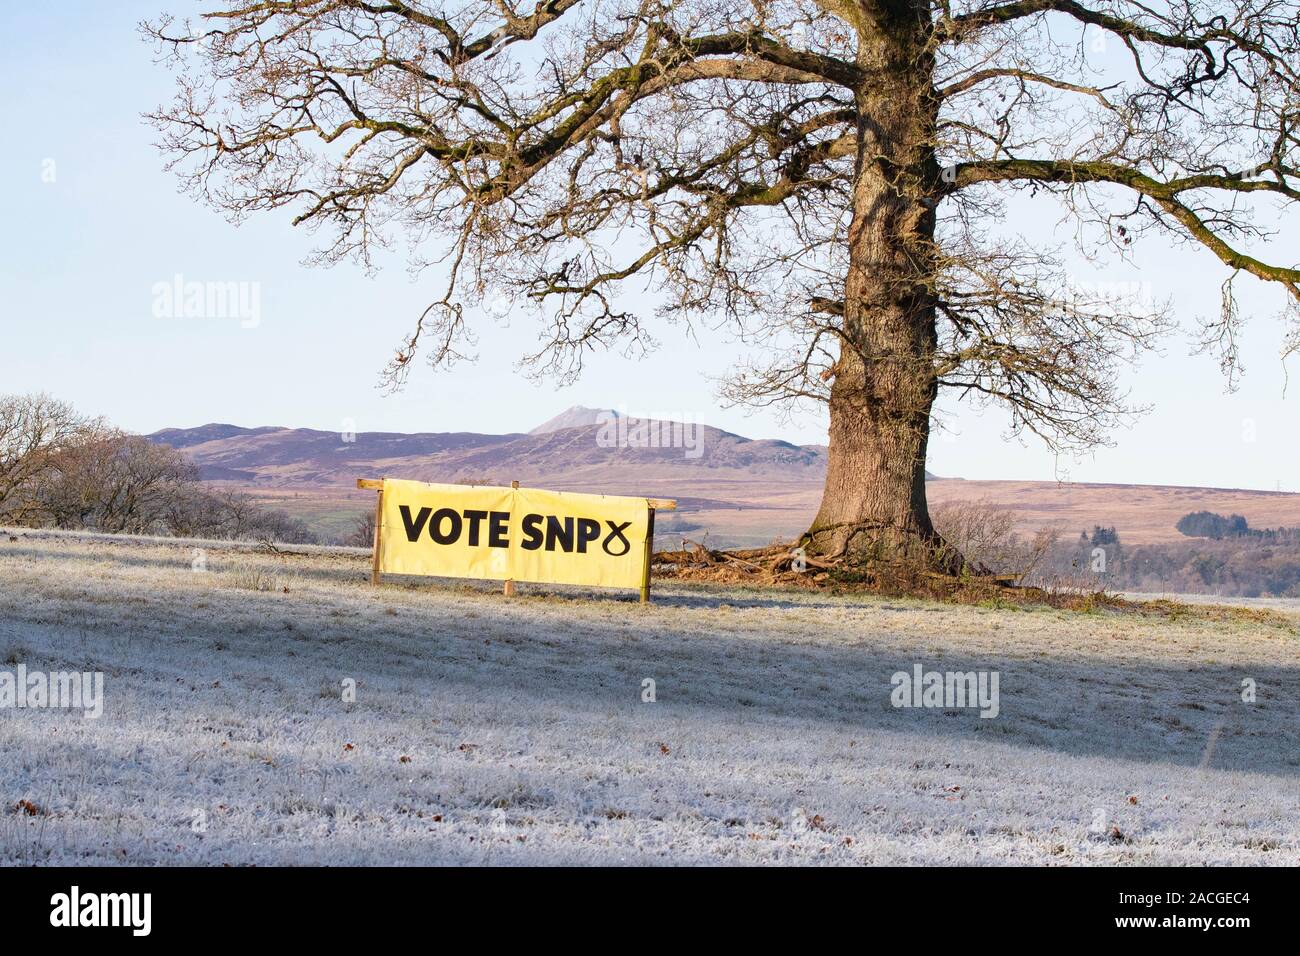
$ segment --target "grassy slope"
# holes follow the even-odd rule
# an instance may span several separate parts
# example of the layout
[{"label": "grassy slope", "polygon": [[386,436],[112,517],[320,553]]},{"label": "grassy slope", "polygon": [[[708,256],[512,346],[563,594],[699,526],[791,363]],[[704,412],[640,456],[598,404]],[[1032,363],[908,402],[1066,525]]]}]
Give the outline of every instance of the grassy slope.
[{"label": "grassy slope", "polygon": [[[514,601],[471,585],[398,583],[371,590],[363,554],[282,557],[209,549],[207,572],[190,571],[191,549],[164,544],[0,535],[0,667],[105,670],[106,712],[97,722],[59,711],[0,711],[0,862],[327,863],[530,862],[1124,863],[1300,863],[1300,639],[1295,626],[950,607],[912,602],[670,586],[646,609],[617,594],[596,596],[523,587]],[[1002,716],[891,708],[889,675],[916,662],[937,670],[1000,670]],[[1240,703],[1241,677],[1258,681],[1259,704]],[[1123,839],[1090,831],[1098,809]],[[641,681],[656,680],[658,703],[640,703]],[[342,679],[358,681],[356,704],[339,700]],[[23,798],[42,807],[42,817],[9,812]],[[196,810],[207,813],[206,832],[191,829]],[[274,591],[247,590],[259,578]]]}]

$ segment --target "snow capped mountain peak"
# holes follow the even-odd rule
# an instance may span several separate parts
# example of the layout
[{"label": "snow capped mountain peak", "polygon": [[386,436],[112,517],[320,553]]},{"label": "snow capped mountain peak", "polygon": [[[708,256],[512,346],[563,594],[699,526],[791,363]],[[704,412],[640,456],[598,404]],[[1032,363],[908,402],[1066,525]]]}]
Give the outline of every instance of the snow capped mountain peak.
[{"label": "snow capped mountain peak", "polygon": [[613,409],[596,409],[576,404],[531,430],[529,435],[540,435],[571,428],[595,425],[620,417],[620,413]]}]

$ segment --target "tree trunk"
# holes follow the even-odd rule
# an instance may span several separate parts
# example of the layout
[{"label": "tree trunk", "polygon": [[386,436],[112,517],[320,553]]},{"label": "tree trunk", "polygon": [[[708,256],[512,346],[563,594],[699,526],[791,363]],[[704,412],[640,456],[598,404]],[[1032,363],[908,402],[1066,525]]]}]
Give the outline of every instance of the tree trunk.
[{"label": "tree trunk", "polygon": [[919,5],[874,28],[860,39],[860,64],[869,75],[857,95],[858,143],[840,355],[831,389],[828,475],[820,509],[803,543],[813,553],[862,562],[905,559],[950,571],[961,568],[961,558],[945,549],[930,520],[926,499],[925,470],[931,411],[937,392],[933,355],[936,342],[935,307],[935,196],[940,179],[934,153],[937,106],[925,37],[924,5]]}]

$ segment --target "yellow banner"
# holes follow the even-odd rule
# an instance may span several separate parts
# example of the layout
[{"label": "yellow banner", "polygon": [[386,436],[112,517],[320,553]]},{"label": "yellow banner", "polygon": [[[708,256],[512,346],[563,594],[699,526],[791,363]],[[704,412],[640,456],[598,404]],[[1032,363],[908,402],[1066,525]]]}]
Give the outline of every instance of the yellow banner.
[{"label": "yellow banner", "polygon": [[379,549],[379,570],[384,573],[638,588],[643,585],[648,521],[647,499],[507,488],[448,485],[385,479],[383,483]]}]

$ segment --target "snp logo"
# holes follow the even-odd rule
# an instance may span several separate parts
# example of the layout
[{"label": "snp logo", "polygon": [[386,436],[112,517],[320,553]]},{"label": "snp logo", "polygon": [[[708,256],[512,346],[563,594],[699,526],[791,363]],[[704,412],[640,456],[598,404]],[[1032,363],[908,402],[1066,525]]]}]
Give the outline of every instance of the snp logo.
[{"label": "snp logo", "polygon": [[50,922],[53,927],[130,927],[136,937],[149,936],[151,929],[151,893],[93,893],[81,894],[78,887],[73,885],[69,894],[59,893],[52,896]]}]

